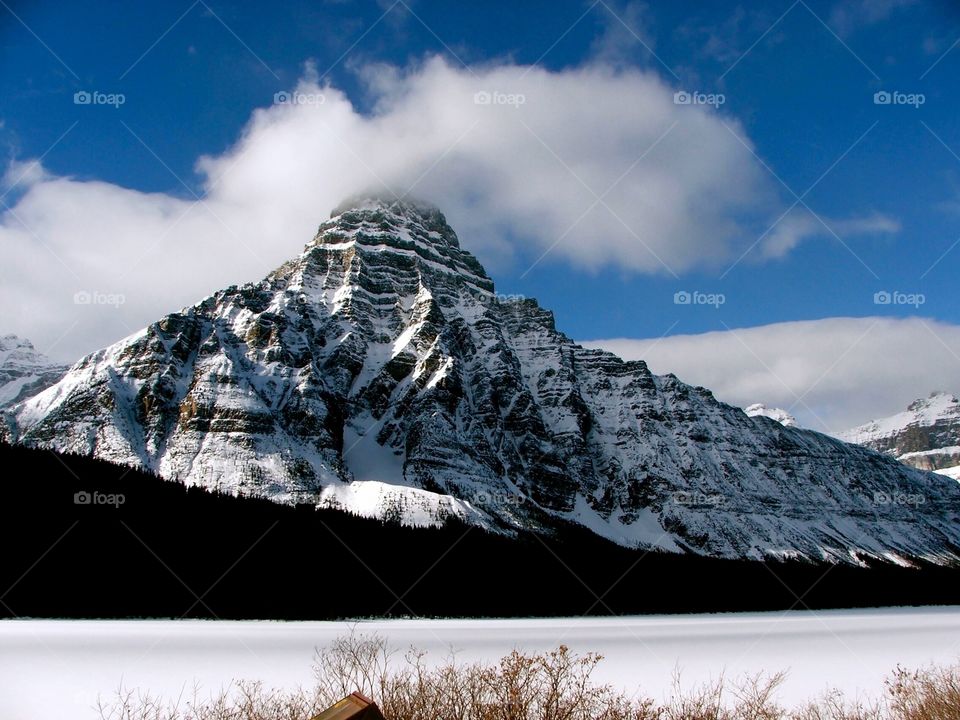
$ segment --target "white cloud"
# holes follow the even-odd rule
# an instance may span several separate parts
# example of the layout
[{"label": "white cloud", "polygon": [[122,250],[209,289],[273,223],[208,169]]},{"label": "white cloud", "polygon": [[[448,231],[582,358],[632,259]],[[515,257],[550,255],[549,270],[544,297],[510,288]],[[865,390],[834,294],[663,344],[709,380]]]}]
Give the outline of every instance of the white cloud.
[{"label": "white cloud", "polygon": [[[14,159],[9,162],[5,172],[0,179],[0,188],[6,195],[21,186],[26,187],[50,178],[39,161],[33,160],[22,162]],[[0,130],[4,126],[0,122]]]},{"label": "white cloud", "polygon": [[656,38],[648,31],[653,19],[648,3],[638,0],[627,0],[621,3],[616,0],[609,0],[597,8],[602,17],[603,29],[591,44],[591,53],[595,59],[613,64],[626,63],[639,55],[652,62],[657,62],[656,58],[645,57],[656,50]]},{"label": "white cloud", "polygon": [[790,252],[802,241],[816,237],[834,238],[834,234],[845,241],[850,237],[861,235],[890,234],[898,233],[901,228],[900,223],[894,219],[878,213],[867,216],[841,219],[818,217],[804,207],[791,211],[777,223],[761,243],[761,255],[765,258],[779,258]]},{"label": "white cloud", "polygon": [[757,402],[784,408],[796,416],[803,426],[824,431],[842,431],[866,421],[900,411],[913,400],[936,390],[960,392],[960,326],[922,318],[898,319],[874,318],[840,318],[782,323],[728,331],[642,340],[628,339],[596,340],[582,343],[588,347],[603,347],[626,359],[643,359],[656,374],[671,372],[686,382],[710,388],[719,399],[741,407]]},{"label": "white cloud", "polygon": [[[656,73],[634,69],[615,70],[600,63],[558,72],[506,64],[463,69],[434,58],[408,68],[369,66],[360,75],[373,112],[363,113],[337,88],[319,85],[310,69],[296,89],[295,103],[256,109],[238,141],[222,155],[203,157],[196,163],[205,193],[201,202],[47,174],[38,166],[12,166],[6,176],[21,176],[15,205],[0,216],[0,329],[26,335],[51,354],[68,360],[112,341],[223,286],[258,279],[300,250],[332,208],[347,196],[371,189],[413,194],[438,203],[468,247],[494,268],[512,257],[528,265],[545,252],[545,262],[567,261],[587,270],[616,265],[629,271],[663,273],[724,266],[746,249],[782,209],[769,176],[730,131],[745,136],[737,121],[701,106],[673,104],[673,91]],[[77,291],[124,297],[121,305],[74,305]]]},{"label": "white cloud", "polygon": [[916,4],[918,0],[842,0],[832,10],[829,20],[830,26],[841,35],[848,35],[857,29],[878,23],[887,20],[896,10]]}]

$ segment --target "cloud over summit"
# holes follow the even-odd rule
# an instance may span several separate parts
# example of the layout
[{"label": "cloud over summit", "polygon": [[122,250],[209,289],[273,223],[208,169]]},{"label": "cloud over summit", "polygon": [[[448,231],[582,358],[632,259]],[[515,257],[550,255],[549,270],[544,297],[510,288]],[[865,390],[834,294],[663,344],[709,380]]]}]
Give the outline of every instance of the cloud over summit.
[{"label": "cloud over summit", "polygon": [[[331,209],[348,196],[371,189],[428,199],[442,208],[466,246],[494,269],[510,262],[531,266],[564,261],[589,271],[612,266],[632,272],[679,275],[693,269],[721,269],[751,246],[783,209],[772,180],[751,153],[746,131],[735,118],[706,106],[675,104],[674,89],[652,71],[614,68],[599,62],[561,71],[510,64],[458,67],[432,56],[406,68],[372,64],[360,70],[367,112],[309,68],[297,86],[253,113],[241,136],[224,154],[200,157],[196,164],[203,190],[201,199],[143,192],[107,183],[52,176],[37,165],[10,167],[5,180],[16,181],[16,202],[0,216],[3,329],[32,337],[41,349],[68,359],[110,342],[221,287],[258,278],[299,251]],[[75,305],[72,296],[81,291],[123,296],[124,303],[109,308]],[[795,229],[766,255],[780,255],[813,231],[805,226]],[[883,231],[887,225],[877,220],[866,229]]]}]

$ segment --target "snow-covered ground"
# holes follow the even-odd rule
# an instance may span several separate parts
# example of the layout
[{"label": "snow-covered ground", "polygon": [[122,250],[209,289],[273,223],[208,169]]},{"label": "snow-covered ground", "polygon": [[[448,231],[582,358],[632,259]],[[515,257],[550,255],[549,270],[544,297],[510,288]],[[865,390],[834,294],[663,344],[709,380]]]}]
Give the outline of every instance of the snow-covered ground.
[{"label": "snow-covered ground", "polygon": [[934,472],[936,472],[958,480],[960,482],[960,466],[952,466],[954,467],[942,468]]},{"label": "snow-covered ground", "polygon": [[0,718],[11,720],[95,719],[92,707],[99,693],[107,695],[121,684],[173,697],[199,682],[204,693],[219,689],[233,678],[262,679],[268,686],[287,687],[310,683],[313,650],[355,627],[361,632],[382,634],[399,650],[414,644],[429,651],[439,661],[453,650],[459,660],[496,659],[515,647],[537,652],[564,643],[577,652],[598,651],[606,657],[597,670],[597,679],[657,697],[665,697],[674,668],[680,668],[685,686],[725,675],[728,679],[759,671],[789,670],[789,676],[780,696],[785,703],[799,702],[829,687],[839,687],[851,695],[879,695],[885,675],[898,663],[907,667],[956,661],[960,655],[960,607],[645,617],[514,620],[417,620],[323,623],[158,621],[0,621]]}]

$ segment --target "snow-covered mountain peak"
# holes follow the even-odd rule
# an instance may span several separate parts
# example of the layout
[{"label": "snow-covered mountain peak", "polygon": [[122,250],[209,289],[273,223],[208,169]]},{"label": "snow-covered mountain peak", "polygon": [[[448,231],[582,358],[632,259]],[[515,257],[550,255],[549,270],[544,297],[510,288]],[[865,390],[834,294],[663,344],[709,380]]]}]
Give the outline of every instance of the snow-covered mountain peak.
[{"label": "snow-covered mountain peak", "polygon": [[346,213],[365,212],[371,211],[385,213],[400,217],[406,217],[420,219],[438,216],[443,219],[442,211],[434,204],[421,198],[411,197],[402,197],[372,192],[359,194],[346,199],[331,210],[329,217],[333,219]]},{"label": "snow-covered mountain peak", "polygon": [[0,407],[12,404],[40,391],[60,378],[67,369],[64,365],[54,362],[38,351],[28,339],[11,334],[0,337]]},{"label": "snow-covered mountain peak", "polygon": [[798,423],[795,417],[787,411],[781,408],[775,407],[769,407],[762,403],[755,403],[745,408],[744,411],[748,416],[753,417],[761,416],[769,418],[778,422],[786,427],[797,427]]},{"label": "snow-covered mountain peak", "polygon": [[927,420],[940,418],[949,414],[954,415],[960,414],[960,402],[955,395],[941,391],[934,391],[926,398],[917,399],[908,406],[907,410],[914,413],[918,420]]},{"label": "snow-covered mountain peak", "polygon": [[903,411],[890,416],[874,420],[839,434],[839,438],[848,442],[860,444],[888,454],[912,466],[927,470],[938,470],[956,466],[960,461],[960,400],[951,393],[939,391],[931,393],[928,397],[915,400]]},{"label": "snow-covered mountain peak", "polygon": [[841,439],[862,444],[886,440],[893,442],[894,438],[903,437],[905,433],[913,437],[904,437],[904,446],[900,453],[933,449],[918,430],[938,425],[960,423],[960,401],[954,395],[944,392],[934,392],[926,398],[916,399],[903,411],[890,416],[871,421],[840,434]]},{"label": "snow-covered mountain peak", "polygon": [[326,257],[330,251],[342,252],[344,297],[353,293],[347,287],[359,286],[379,296],[398,295],[404,298],[399,302],[409,304],[412,298],[426,292],[442,307],[452,308],[462,304],[464,297],[487,303],[494,292],[494,284],[475,257],[460,247],[459,239],[438,208],[421,201],[362,198],[335,209],[329,220],[321,224],[315,237],[306,247],[301,258],[278,269],[276,277],[285,270],[292,270],[295,276],[286,280],[292,286],[301,283],[305,292],[310,295],[318,272],[327,275]]},{"label": "snow-covered mountain peak", "polygon": [[359,233],[385,240],[392,234],[396,240],[420,243],[427,246],[445,247],[460,250],[459,239],[441,211],[435,205],[414,199],[394,199],[364,196],[345,202],[333,210],[329,220],[320,226],[315,242],[333,243],[343,242],[342,237],[350,238]]},{"label": "snow-covered mountain peak", "polygon": [[28,339],[20,337],[14,334],[0,335],[0,364],[4,364],[8,356],[12,353],[19,351],[30,353],[36,353],[34,346]]}]

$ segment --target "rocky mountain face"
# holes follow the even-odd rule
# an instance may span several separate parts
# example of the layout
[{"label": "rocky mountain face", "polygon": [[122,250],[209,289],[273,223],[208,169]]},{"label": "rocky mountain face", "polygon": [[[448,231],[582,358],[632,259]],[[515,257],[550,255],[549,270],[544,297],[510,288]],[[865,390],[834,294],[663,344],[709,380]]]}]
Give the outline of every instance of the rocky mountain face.
[{"label": "rocky mountain face", "polygon": [[960,466],[960,400],[948,393],[934,392],[928,398],[915,400],[905,411],[898,414],[872,421],[843,433],[839,437],[849,442],[860,444],[890,455],[911,466],[926,470],[949,470]]},{"label": "rocky mountain face", "polygon": [[415,524],[435,524],[452,515],[498,531],[549,530],[552,524],[574,521],[624,545],[725,557],[802,556],[833,561],[869,558],[960,560],[960,483],[905,466],[882,454],[816,433],[790,427],[718,402],[708,390],[651,373],[643,362],[625,362],[608,352],[581,348],[555,328],[553,315],[532,300],[500,297],[479,262],[465,251],[439,211],[422,203],[360,200],[334,212],[301,254],[255,284],[228,288],[76,363],[62,380],[5,413],[5,437],[27,445],[81,453],[156,471],[163,477],[288,502],[310,502]]},{"label": "rocky mountain face", "polygon": [[54,362],[36,350],[29,340],[13,335],[0,336],[0,408],[14,404],[35,394],[55,383],[65,374],[67,367]]}]

